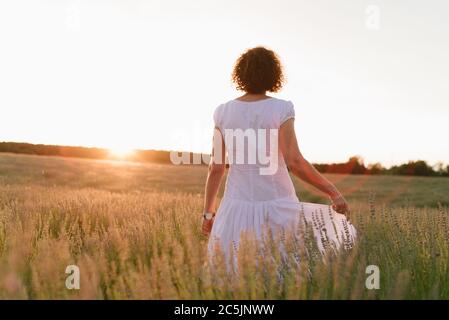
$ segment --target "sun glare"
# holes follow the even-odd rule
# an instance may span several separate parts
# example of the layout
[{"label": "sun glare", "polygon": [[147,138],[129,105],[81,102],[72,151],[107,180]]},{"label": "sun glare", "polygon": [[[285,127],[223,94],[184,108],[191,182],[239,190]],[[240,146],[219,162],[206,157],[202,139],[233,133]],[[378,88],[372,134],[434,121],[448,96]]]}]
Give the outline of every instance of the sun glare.
[{"label": "sun glare", "polygon": [[110,155],[115,158],[123,159],[131,156],[134,154],[135,150],[133,149],[122,147],[112,147],[114,148],[109,148]]}]

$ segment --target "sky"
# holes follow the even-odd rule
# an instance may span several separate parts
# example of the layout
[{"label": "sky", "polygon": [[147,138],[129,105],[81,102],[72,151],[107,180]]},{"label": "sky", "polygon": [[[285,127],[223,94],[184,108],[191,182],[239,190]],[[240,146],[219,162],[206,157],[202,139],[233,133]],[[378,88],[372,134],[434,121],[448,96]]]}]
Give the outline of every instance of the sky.
[{"label": "sky", "polygon": [[387,166],[421,158],[432,164],[449,162],[449,2],[444,0],[340,0],[289,1],[285,0],[160,0],[156,1],[124,0],[1,0],[0,8],[0,141],[12,141],[51,144],[93,146],[120,149],[156,149],[210,152],[213,127],[212,114],[217,105],[241,95],[232,85],[230,75],[236,58],[248,48],[263,45],[276,51],[284,64],[287,82],[283,90],[273,96],[293,101],[296,113],[295,126],[301,151],[310,162],[341,162],[353,155],[361,155],[367,163],[380,162]]}]

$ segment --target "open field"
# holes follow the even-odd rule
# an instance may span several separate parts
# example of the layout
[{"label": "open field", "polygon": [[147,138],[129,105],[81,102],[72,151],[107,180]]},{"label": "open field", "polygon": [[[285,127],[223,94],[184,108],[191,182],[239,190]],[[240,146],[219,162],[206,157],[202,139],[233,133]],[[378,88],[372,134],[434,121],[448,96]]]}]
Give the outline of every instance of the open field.
[{"label": "open field", "polygon": [[[449,178],[329,175],[349,200],[353,211],[353,222],[359,230],[360,238],[353,250],[329,256],[326,265],[313,259],[302,259],[300,268],[283,270],[284,281],[277,282],[274,262],[261,262],[265,268],[255,267],[251,262],[249,251],[241,258],[242,271],[239,277],[229,282],[219,269],[212,275],[204,265],[206,240],[199,231],[203,187],[206,175],[206,167],[157,165],[4,154],[0,154],[0,298],[22,298],[26,299],[63,298],[116,299],[120,298],[153,299],[167,298],[206,299],[226,298],[323,299],[449,298]],[[65,286],[65,267],[74,264],[79,266],[81,274],[81,290],[68,290]],[[325,199],[317,192],[295,179],[299,198],[304,201],[327,203]],[[365,286],[367,265],[377,265],[380,270],[380,290],[367,290]]]}]

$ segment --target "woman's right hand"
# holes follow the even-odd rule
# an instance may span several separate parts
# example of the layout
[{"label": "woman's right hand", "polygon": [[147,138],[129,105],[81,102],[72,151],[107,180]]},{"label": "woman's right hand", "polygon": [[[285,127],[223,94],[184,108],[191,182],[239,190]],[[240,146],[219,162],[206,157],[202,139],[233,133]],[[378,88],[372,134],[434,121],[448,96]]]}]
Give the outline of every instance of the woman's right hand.
[{"label": "woman's right hand", "polygon": [[207,237],[208,237],[212,229],[213,224],[214,220],[214,218],[213,218],[210,220],[204,219],[203,217],[202,228],[202,234]]},{"label": "woman's right hand", "polygon": [[337,213],[344,214],[347,218],[349,221],[350,213],[349,206],[345,198],[339,193],[331,197],[332,205],[332,207]]}]

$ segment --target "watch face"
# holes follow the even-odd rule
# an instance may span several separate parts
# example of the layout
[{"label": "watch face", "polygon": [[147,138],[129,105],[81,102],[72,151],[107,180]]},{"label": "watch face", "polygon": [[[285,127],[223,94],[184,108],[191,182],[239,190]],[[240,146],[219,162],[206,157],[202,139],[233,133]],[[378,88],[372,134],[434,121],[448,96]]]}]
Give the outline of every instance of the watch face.
[{"label": "watch face", "polygon": [[205,213],[204,216],[205,219],[210,220],[213,218],[213,213]]}]

